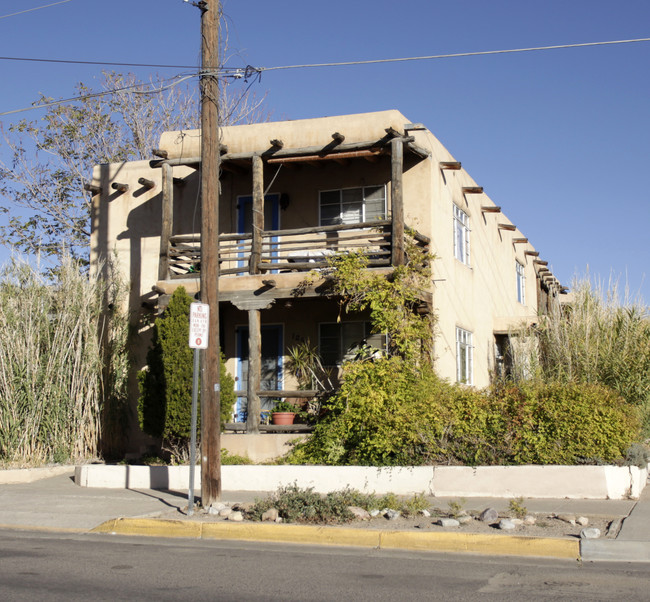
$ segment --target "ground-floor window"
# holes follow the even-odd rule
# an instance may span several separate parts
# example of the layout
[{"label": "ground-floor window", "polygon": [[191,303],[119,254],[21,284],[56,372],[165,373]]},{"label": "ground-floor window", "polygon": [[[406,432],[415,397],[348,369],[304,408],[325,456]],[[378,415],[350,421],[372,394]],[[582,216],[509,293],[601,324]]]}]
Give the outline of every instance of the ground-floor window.
[{"label": "ground-floor window", "polygon": [[319,324],[319,353],[324,366],[338,366],[345,360],[354,359],[364,345],[384,350],[386,346],[386,336],[379,334],[371,334],[371,322],[363,322],[324,323]]},{"label": "ground-floor window", "polygon": [[473,385],[473,354],[472,333],[459,327],[456,327],[456,356],[457,382]]}]

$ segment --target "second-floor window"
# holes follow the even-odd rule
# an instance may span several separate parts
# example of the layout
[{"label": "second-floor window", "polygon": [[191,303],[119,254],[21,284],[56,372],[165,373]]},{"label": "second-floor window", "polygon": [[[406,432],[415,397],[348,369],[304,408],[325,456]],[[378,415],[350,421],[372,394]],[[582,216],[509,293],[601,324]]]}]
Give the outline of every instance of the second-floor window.
[{"label": "second-floor window", "polygon": [[516,262],[516,275],[517,297],[518,302],[525,305],[525,274],[524,265],[517,261]]},{"label": "second-floor window", "polygon": [[319,203],[320,209],[320,225],[351,224],[386,219],[386,197],[385,186],[369,186],[334,190],[320,191]]},{"label": "second-floor window", "polygon": [[470,265],[470,250],[469,235],[470,231],[469,224],[469,216],[455,204],[453,205],[454,241],[454,254],[457,259],[466,265]]}]

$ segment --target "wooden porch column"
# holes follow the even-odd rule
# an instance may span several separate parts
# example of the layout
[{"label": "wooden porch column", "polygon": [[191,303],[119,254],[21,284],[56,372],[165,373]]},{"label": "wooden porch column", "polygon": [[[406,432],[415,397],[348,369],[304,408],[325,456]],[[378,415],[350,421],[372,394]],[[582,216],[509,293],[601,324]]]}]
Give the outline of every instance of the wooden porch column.
[{"label": "wooden porch column", "polygon": [[258,392],[260,390],[261,376],[261,321],[259,308],[248,310],[249,334],[248,340],[249,352],[248,364],[247,401],[247,433],[251,434],[255,434],[259,433],[259,428],[261,408],[261,404]]},{"label": "wooden porch column", "polygon": [[173,229],[173,167],[167,163],[162,163],[162,222],[160,242],[159,265],[158,280],[167,280],[169,277],[169,251],[170,239]]},{"label": "wooden porch column", "polygon": [[403,142],[402,138],[398,137],[391,140],[391,195],[392,217],[392,253],[391,262],[393,266],[403,265],[405,260],[404,243],[404,215],[402,185],[403,175]]},{"label": "wooden porch column", "polygon": [[249,260],[249,274],[260,274],[259,264],[261,260],[262,238],[262,232],[264,228],[264,205],[263,182],[263,162],[260,155],[253,155],[252,160],[253,188],[252,211],[252,233],[251,254]]}]

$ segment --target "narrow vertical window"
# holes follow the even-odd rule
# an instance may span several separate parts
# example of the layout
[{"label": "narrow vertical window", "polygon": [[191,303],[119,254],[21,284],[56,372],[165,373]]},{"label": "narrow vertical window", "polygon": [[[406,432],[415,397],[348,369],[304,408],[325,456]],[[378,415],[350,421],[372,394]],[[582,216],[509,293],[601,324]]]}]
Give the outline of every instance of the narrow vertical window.
[{"label": "narrow vertical window", "polygon": [[517,261],[516,262],[516,275],[517,297],[518,302],[525,305],[525,272],[524,265]]},{"label": "narrow vertical window", "polygon": [[457,374],[457,382],[471,385],[473,382],[472,370],[473,372],[473,356],[472,333],[456,326],[456,352]]},{"label": "narrow vertical window", "polygon": [[467,265],[470,263],[469,228],[469,217],[464,211],[454,204],[453,208],[454,234],[454,255],[458,260]]}]

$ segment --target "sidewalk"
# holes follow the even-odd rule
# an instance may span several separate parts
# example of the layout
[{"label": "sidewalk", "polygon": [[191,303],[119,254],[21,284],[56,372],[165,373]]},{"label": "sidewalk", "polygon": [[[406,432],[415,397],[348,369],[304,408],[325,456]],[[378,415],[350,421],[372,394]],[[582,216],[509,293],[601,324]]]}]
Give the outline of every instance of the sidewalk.
[{"label": "sidewalk", "polygon": [[[292,525],[259,525],[228,523],[207,523],[204,530],[197,530],[197,523],[156,520],[157,516],[170,510],[187,506],[187,492],[173,491],[89,488],[74,485],[72,467],[65,473],[29,482],[3,484],[0,476],[0,528],[39,530],[84,533],[91,531],[127,534],[145,534],[161,536],[240,539],[306,543],[325,542],[332,545],[350,545],[390,547],[519,555],[537,555],[568,558],[579,557],[586,561],[602,560],[632,562],[650,562],[650,488],[646,488],[639,500],[525,499],[526,507],[533,513],[566,513],[591,516],[598,515],[624,518],[623,527],[616,539],[581,540],[519,537],[515,535],[471,535],[460,533],[433,533],[386,532],[340,528],[328,529],[326,538],[322,527],[304,527]],[[506,511],[510,500],[494,498],[469,498],[466,503],[473,508],[493,507],[499,511]],[[266,492],[249,492],[225,491],[222,497],[225,502],[246,502],[264,496]],[[443,508],[451,498],[432,497],[432,504]]]}]

